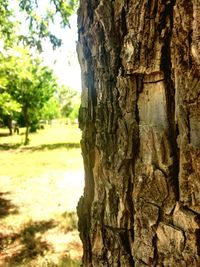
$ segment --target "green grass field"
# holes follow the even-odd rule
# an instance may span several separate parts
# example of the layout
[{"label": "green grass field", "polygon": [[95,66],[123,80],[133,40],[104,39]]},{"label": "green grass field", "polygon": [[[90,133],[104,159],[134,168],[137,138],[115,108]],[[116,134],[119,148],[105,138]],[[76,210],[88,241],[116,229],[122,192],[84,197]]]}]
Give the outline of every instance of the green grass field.
[{"label": "green grass field", "polygon": [[30,144],[27,146],[23,146],[24,136],[24,129],[20,129],[20,135],[6,136],[8,129],[0,129],[0,223],[0,266],[36,266],[40,267],[45,266],[64,266],[71,267],[80,266],[80,261],[82,249],[78,234],[77,227],[76,205],[83,191],[83,170],[80,144],[81,133],[77,126],[69,126],[62,124],[57,124],[53,125],[48,125],[37,133],[30,135]]},{"label": "green grass field", "polygon": [[[1,166],[0,171],[0,175],[15,177],[27,177],[37,176],[49,170],[76,170],[82,168],[82,159],[80,151],[80,143],[81,133],[77,126],[72,126],[68,127],[65,125],[57,125],[49,126],[47,125],[45,129],[30,135],[31,143],[27,146],[23,146],[24,134],[4,137],[0,137],[0,162]],[[24,129],[20,129],[20,133],[24,131]],[[5,133],[6,128],[1,131]]]}]

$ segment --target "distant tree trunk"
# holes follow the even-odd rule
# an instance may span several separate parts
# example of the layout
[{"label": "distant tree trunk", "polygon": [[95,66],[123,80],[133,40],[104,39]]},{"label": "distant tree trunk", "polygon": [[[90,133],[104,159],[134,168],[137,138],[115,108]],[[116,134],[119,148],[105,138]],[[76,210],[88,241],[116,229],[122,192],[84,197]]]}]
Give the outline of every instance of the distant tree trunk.
[{"label": "distant tree trunk", "polygon": [[85,170],[85,186],[84,195],[78,203],[79,229],[84,248],[83,267],[138,267],[147,266],[194,267],[200,266],[200,115],[200,5],[198,0],[150,0],[114,0],[81,0],[78,17],[79,39],[77,48],[82,72],[82,101],[79,120],[82,131],[82,148]]},{"label": "distant tree trunk", "polygon": [[30,140],[29,139],[29,129],[30,129],[29,125],[26,125],[25,136],[25,138],[24,145],[28,145]]},{"label": "distant tree trunk", "polygon": [[26,128],[25,133],[25,138],[24,145],[28,145],[30,140],[29,141],[29,137],[30,123],[28,111],[28,107],[26,106],[24,106],[23,109],[23,113],[25,125]]},{"label": "distant tree trunk", "polygon": [[13,135],[13,131],[12,122],[12,117],[9,116],[8,119],[8,126],[7,126],[9,130],[9,135]]},{"label": "distant tree trunk", "polygon": [[5,115],[3,118],[4,125],[8,127],[9,131],[9,135],[12,135],[13,134],[12,123],[12,116],[8,115]]}]

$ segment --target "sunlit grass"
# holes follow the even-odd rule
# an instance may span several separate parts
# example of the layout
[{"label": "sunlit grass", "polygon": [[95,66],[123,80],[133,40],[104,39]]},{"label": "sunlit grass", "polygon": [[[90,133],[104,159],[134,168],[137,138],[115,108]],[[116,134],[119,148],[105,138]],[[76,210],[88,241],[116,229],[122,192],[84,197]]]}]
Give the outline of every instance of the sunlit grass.
[{"label": "sunlit grass", "polygon": [[51,150],[37,151],[25,150],[20,152],[16,151],[8,151],[4,152],[0,151],[0,164],[1,166],[0,171],[0,175],[5,176],[9,176],[13,178],[18,177],[20,178],[25,177],[32,177],[40,175],[46,172],[47,168],[48,171],[55,170],[76,170],[81,168],[82,164],[82,160],[80,152],[80,149],[70,149],[70,150],[63,148]]},{"label": "sunlit grass", "polygon": [[[26,147],[38,146],[44,144],[46,144],[67,143],[65,142],[75,143],[79,142],[81,136],[81,132],[78,128],[78,125],[71,125],[61,124],[57,124],[49,125],[45,125],[43,129],[37,131],[39,132],[35,133],[30,133],[30,144]],[[20,128],[20,134],[18,135],[14,134],[11,136],[4,136],[0,137],[0,145],[5,143],[12,144],[19,144],[23,146],[24,138],[25,128]],[[9,133],[8,129],[4,128],[0,128],[0,132],[3,136]]]},{"label": "sunlit grass", "polygon": [[[3,136],[7,130],[5,129],[0,129],[1,134],[0,141],[0,251],[0,266],[10,267],[14,266],[41,267],[46,266],[65,267],[76,267],[80,266],[80,259],[82,250],[77,229],[77,217],[75,209],[83,187],[83,180],[82,159],[79,145],[81,133],[77,126],[57,125],[49,126],[35,134],[30,135],[31,142],[27,147],[23,146],[23,135]],[[19,131],[23,134],[23,128]]]},{"label": "sunlit grass", "polygon": [[[82,168],[82,159],[79,146],[80,142],[81,133],[77,126],[56,125],[52,126],[47,125],[45,129],[30,135],[31,142],[27,147],[23,146],[23,135],[15,135],[0,138],[0,165],[1,163],[0,175],[15,177],[31,177],[40,175],[48,170],[76,170]],[[18,143],[19,147],[14,148]],[[19,130],[23,133],[23,128]]]}]

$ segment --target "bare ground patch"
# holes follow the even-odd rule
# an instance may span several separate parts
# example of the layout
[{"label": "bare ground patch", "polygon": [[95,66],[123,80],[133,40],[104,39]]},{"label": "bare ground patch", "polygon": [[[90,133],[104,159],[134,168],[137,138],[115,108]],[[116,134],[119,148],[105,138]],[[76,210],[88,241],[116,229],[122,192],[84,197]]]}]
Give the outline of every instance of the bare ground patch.
[{"label": "bare ground patch", "polygon": [[20,265],[31,266],[37,262],[37,266],[45,266],[45,261],[54,266],[59,266],[59,262],[66,258],[72,259],[72,261],[79,262],[82,254],[82,248],[77,229],[77,225],[76,206],[79,198],[82,193],[83,183],[83,174],[81,171],[61,172],[56,171],[39,177],[33,177],[22,181],[17,188],[12,178],[0,176],[0,186],[1,190],[0,199],[0,216],[1,220],[0,233],[0,266],[15,266]]},{"label": "bare ground patch", "polygon": [[22,266],[27,267],[62,267],[60,266],[75,267],[80,266],[80,261],[82,254],[82,247],[77,229],[77,223],[76,206],[79,198],[82,194],[83,190],[83,181],[82,160],[79,146],[80,132],[77,127],[68,127],[64,125],[58,125],[54,126],[50,126],[36,134],[31,136],[32,143],[25,148],[21,143],[22,136],[6,136],[0,137],[0,247],[0,267]]}]

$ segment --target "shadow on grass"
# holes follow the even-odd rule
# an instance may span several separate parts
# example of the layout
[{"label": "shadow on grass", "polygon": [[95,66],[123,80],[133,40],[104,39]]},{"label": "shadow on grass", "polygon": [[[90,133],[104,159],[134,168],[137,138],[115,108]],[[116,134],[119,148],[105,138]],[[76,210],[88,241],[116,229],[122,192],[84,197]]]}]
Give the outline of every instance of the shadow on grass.
[{"label": "shadow on grass", "polygon": [[[52,245],[47,242],[48,241],[43,240],[43,233],[53,228],[57,225],[54,220],[50,220],[46,221],[39,221],[33,222],[31,221],[23,226],[21,230],[17,233],[10,233],[9,235],[5,235],[1,234],[0,243],[0,253],[2,248],[6,251],[6,255],[3,260],[8,263],[8,266],[17,266],[21,263],[28,262],[38,256],[43,256],[46,252],[54,250],[53,249]],[[1,256],[0,257],[1,262]]]},{"label": "shadow on grass", "polygon": [[[58,227],[59,231],[63,229],[66,233],[72,231],[77,228],[77,220],[75,212],[66,212],[61,215],[61,219],[57,220],[52,219],[48,220],[36,221],[30,221],[22,225],[17,229],[4,226],[2,228],[0,225],[0,266],[14,267],[15,266],[36,266],[40,267],[44,266],[55,267],[76,267],[81,266],[80,258],[76,259],[72,259],[70,255],[70,251],[73,250],[75,251],[80,250],[80,244],[75,242],[69,244],[68,249],[63,252],[55,263],[53,258],[48,255],[55,254],[55,249],[54,245],[50,242],[46,240],[46,236],[45,232]],[[71,224],[71,227],[66,227],[64,230],[63,228],[65,223],[66,226]],[[48,264],[47,266],[45,263],[46,259]],[[36,264],[32,265],[36,260]]]},{"label": "shadow on grass", "polygon": [[0,150],[13,150],[18,149],[21,145],[21,151],[25,151],[23,150],[30,151],[37,151],[48,150],[52,150],[61,148],[65,148],[69,150],[70,149],[76,148],[80,148],[80,143],[61,143],[49,144],[45,144],[37,146],[32,146],[22,147],[22,143],[13,144],[5,143],[4,144],[0,144]]},{"label": "shadow on grass", "polygon": [[72,211],[73,212],[66,212],[68,211],[64,212],[61,216],[62,216],[62,222],[65,222],[63,223],[64,224],[60,223],[60,227],[65,233],[69,233],[68,232],[76,230],[78,227],[78,218],[76,212]]},{"label": "shadow on grass", "polygon": [[71,149],[76,148],[80,148],[80,144],[78,143],[57,143],[53,144],[45,144],[38,146],[32,147],[28,147],[24,149],[35,151],[44,150],[50,150],[62,148]]},{"label": "shadow on grass", "polygon": [[0,133],[0,137],[6,137],[10,136],[10,133]]},{"label": "shadow on grass", "polygon": [[10,194],[8,192],[4,193],[0,192],[0,218],[2,218],[12,214],[18,214],[18,207],[12,203],[11,199],[10,201],[7,197],[4,197]]},{"label": "shadow on grass", "polygon": [[19,143],[15,144],[3,143],[5,144],[0,144],[0,150],[10,150],[13,149],[11,150],[17,149],[23,144]]},{"label": "shadow on grass", "polygon": [[13,132],[12,136],[9,132],[0,132],[0,138],[3,137],[7,137],[11,136],[9,137],[16,135],[24,136],[24,132],[22,132],[18,134],[17,134]]}]

